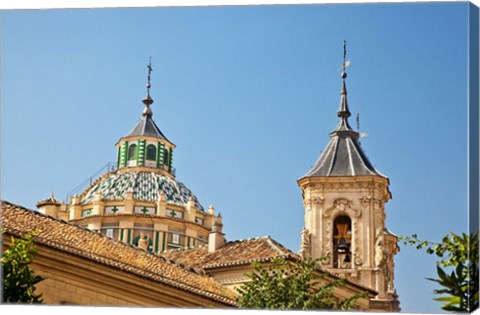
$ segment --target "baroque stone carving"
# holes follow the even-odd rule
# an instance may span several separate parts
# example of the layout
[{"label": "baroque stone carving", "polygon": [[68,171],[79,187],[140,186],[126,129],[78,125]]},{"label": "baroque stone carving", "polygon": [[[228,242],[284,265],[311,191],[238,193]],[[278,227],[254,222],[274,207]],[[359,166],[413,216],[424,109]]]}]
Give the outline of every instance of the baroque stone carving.
[{"label": "baroque stone carving", "polygon": [[307,258],[311,256],[311,247],[310,240],[311,236],[308,230],[304,227],[301,234],[301,245],[299,253],[299,255],[303,257],[303,258]]},{"label": "baroque stone carving", "polygon": [[365,208],[367,208],[369,206],[371,199],[372,198],[368,196],[364,196],[360,198],[360,202],[362,207]]},{"label": "baroque stone carving", "polygon": [[352,208],[352,201],[349,200],[345,198],[339,198],[334,200],[333,205],[333,206],[327,209],[323,212],[323,217],[328,217],[333,213],[350,211],[354,217],[360,217],[361,215],[361,211],[357,209]]},{"label": "baroque stone carving", "polygon": [[375,266],[379,268],[384,266],[385,262],[386,255],[383,229],[380,227],[376,229],[375,250]]},{"label": "baroque stone carving", "polygon": [[362,265],[363,263],[362,252],[360,246],[359,239],[358,224],[357,220],[353,220],[352,224],[353,228],[354,238],[355,245],[354,260],[354,264],[357,265]]},{"label": "baroque stone carving", "polygon": [[306,211],[309,211],[310,210],[311,202],[310,198],[304,198],[304,209],[305,207]]},{"label": "baroque stone carving", "polygon": [[324,203],[324,197],[322,196],[318,196],[320,197],[316,197],[313,199],[315,204],[319,204],[320,205]]},{"label": "baroque stone carving", "polygon": [[331,233],[332,223],[333,222],[329,221],[327,222],[327,226],[325,230],[325,235],[324,240],[326,240],[325,253],[325,255],[326,259],[322,260],[322,264],[326,265],[330,265],[332,253],[331,246],[332,241],[330,237]]},{"label": "baroque stone carving", "polygon": [[339,198],[335,200],[333,204],[335,208],[339,211],[345,211],[346,209],[351,207],[351,201],[347,199],[343,198]]}]

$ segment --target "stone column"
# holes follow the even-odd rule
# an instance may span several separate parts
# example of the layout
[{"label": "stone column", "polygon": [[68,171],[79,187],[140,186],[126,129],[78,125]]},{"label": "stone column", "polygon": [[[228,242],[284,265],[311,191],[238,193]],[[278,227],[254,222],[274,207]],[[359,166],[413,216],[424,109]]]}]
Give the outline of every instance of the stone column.
[{"label": "stone column", "polygon": [[[165,238],[167,237],[168,229],[168,225],[163,223],[155,223],[153,228],[155,236],[153,246],[155,251],[155,248],[158,248],[157,253],[161,253],[164,245],[166,249],[166,245],[167,240]],[[156,233],[159,232],[158,239],[157,241],[156,237]]]},{"label": "stone column", "polygon": [[82,214],[82,208],[80,204],[80,198],[78,195],[74,195],[71,200],[71,205],[69,211],[69,219],[71,220],[79,218],[81,218]]},{"label": "stone column", "polygon": [[92,215],[103,215],[104,213],[104,206],[103,197],[101,193],[99,192],[95,194],[94,198],[92,211]]},{"label": "stone column", "polygon": [[209,235],[208,244],[208,251],[210,252],[214,252],[219,249],[223,247],[225,244],[225,240],[224,235],[222,232],[223,227],[221,214],[219,214],[216,219],[211,231]]},{"label": "stone column", "polygon": [[164,216],[166,215],[167,197],[165,194],[161,193],[160,193],[156,204],[157,208],[156,210],[156,214],[160,216]]},{"label": "stone column", "polygon": [[125,213],[130,214],[134,213],[134,203],[133,196],[134,192],[132,188],[131,188],[126,191],[125,205]]}]

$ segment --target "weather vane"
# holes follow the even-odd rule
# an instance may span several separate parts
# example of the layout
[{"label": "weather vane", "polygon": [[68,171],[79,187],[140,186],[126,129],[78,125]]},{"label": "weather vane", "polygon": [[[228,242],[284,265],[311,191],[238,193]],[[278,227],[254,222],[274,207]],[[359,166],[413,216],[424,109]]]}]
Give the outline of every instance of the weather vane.
[{"label": "weather vane", "polygon": [[[342,69],[342,73],[341,75],[343,79],[345,79],[347,75],[345,71],[348,66],[349,68],[350,64],[350,60],[346,60],[346,56],[347,52],[346,47],[346,40],[344,40],[343,45],[344,54],[343,55],[343,63],[341,69]],[[340,70],[340,69],[341,68],[337,69]]]}]

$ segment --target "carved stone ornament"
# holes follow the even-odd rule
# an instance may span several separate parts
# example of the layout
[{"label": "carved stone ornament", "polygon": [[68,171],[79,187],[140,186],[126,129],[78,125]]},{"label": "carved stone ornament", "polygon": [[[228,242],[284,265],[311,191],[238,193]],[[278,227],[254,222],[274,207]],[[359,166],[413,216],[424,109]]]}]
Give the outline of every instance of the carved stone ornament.
[{"label": "carved stone ornament", "polygon": [[320,204],[320,205],[324,203],[324,197],[322,196],[317,197],[313,198],[313,200],[315,204]]},{"label": "carved stone ornament", "polygon": [[347,199],[343,198],[339,198],[335,200],[334,201],[334,207],[339,211],[345,211],[346,209],[351,207],[351,201]]},{"label": "carved stone ornament", "polygon": [[311,236],[308,230],[304,227],[301,234],[301,245],[300,250],[298,254],[304,258],[307,258],[311,256],[311,247],[310,242]]},{"label": "carved stone ornament", "polygon": [[360,202],[363,208],[367,208],[369,206],[371,199],[372,198],[368,196],[364,196],[360,198]]},{"label": "carved stone ornament", "polygon": [[305,198],[304,201],[304,208],[308,211],[310,210],[311,202],[310,198]]},{"label": "carved stone ornament", "polygon": [[325,253],[325,255],[326,259],[322,260],[322,264],[327,265],[329,265],[331,260],[331,253],[332,253],[331,249],[331,245],[332,241],[330,237],[331,234],[332,222],[328,220],[327,225],[325,232],[325,237],[322,239],[326,240]]},{"label": "carved stone ornament", "polygon": [[354,259],[354,264],[358,266],[363,264],[363,261],[361,249],[359,245],[359,237],[358,226],[358,222],[357,220],[353,220],[352,224],[353,228],[355,246]]},{"label": "carved stone ornament", "polygon": [[383,267],[385,263],[386,255],[385,247],[384,234],[383,230],[380,226],[376,231],[375,250],[375,266],[378,267]]},{"label": "carved stone ornament", "polygon": [[357,217],[361,216],[361,211],[352,208],[352,201],[349,200],[344,198],[339,198],[334,200],[333,205],[333,206],[325,210],[323,214],[324,217],[329,217],[331,214],[331,212],[335,213],[340,212],[345,212],[347,211],[352,212],[353,216]]}]

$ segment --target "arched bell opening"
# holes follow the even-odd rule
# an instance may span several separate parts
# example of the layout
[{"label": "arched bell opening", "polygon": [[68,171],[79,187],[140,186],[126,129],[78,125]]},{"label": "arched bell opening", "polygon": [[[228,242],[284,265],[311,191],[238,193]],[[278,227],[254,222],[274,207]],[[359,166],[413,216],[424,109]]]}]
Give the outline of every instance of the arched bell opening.
[{"label": "arched bell opening", "polygon": [[352,224],[351,219],[347,216],[342,215],[335,218],[334,223],[333,245],[334,251],[334,260],[333,262],[334,268],[343,269],[347,269],[351,268],[352,264],[352,254],[351,250],[352,246]]}]

